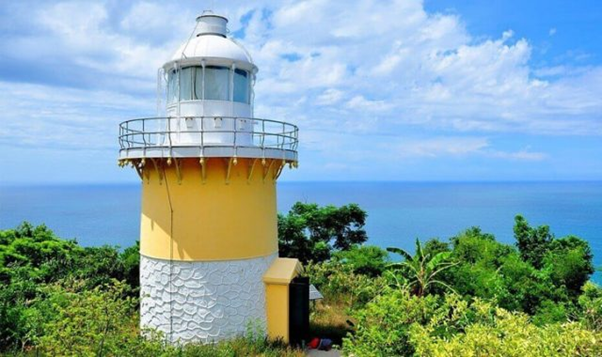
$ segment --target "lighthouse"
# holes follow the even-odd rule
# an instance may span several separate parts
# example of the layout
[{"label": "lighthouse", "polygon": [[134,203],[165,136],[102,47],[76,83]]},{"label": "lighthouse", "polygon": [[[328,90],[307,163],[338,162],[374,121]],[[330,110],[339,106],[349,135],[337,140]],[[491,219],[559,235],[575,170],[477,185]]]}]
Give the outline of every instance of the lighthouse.
[{"label": "lighthouse", "polygon": [[134,167],[141,181],[140,264],[140,327],[160,331],[171,343],[208,343],[239,336],[250,327],[263,327],[270,337],[288,340],[291,332],[289,324],[290,306],[289,286],[302,269],[297,259],[278,258],[276,182],[284,168],[297,166],[298,127],[287,122],[253,117],[254,86],[258,70],[249,53],[228,35],[227,18],[205,11],[197,20],[191,36],[158,71],[157,98],[159,116],[124,121],[119,128],[119,165]]}]

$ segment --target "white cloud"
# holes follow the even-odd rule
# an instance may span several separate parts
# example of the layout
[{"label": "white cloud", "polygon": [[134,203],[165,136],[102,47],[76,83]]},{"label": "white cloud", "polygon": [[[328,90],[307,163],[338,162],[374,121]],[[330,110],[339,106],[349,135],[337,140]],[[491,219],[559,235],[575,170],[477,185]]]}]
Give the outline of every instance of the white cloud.
[{"label": "white cloud", "polygon": [[0,131],[0,145],[36,148],[49,148],[69,150],[105,150],[113,156],[117,145],[118,124],[129,116],[141,116],[148,113],[148,101],[139,98],[103,91],[95,91],[63,88],[59,91],[49,86],[0,82],[0,92],[4,93],[0,98],[0,108],[5,108],[2,119],[2,131]]},{"label": "white cloud", "polygon": [[402,160],[420,158],[463,157],[472,157],[477,156],[497,159],[523,161],[537,161],[544,160],[548,156],[544,153],[531,151],[529,147],[516,151],[505,151],[493,149],[490,140],[484,137],[435,137],[423,139],[400,139],[398,143],[382,145],[384,152],[390,152],[390,157],[395,159]]},{"label": "white cloud", "polygon": [[[276,9],[264,27],[243,40],[251,48],[261,69],[258,88],[258,99],[269,105],[281,105],[290,97],[303,94],[319,104],[323,103],[325,91],[344,92],[349,99],[338,115],[328,115],[320,125],[333,127],[350,116],[369,117],[379,112],[379,120],[384,123],[401,124],[416,124],[438,129],[486,132],[509,132],[570,135],[602,135],[601,115],[602,98],[590,89],[602,81],[596,77],[596,68],[579,69],[580,77],[538,78],[546,69],[533,70],[529,65],[531,47],[527,39],[513,39],[513,32],[509,30],[501,34],[500,38],[481,41],[470,36],[458,16],[426,13],[420,1],[348,2],[307,1],[298,3],[289,3]],[[282,56],[292,51],[305,55],[300,61],[282,61]],[[302,117],[291,108],[289,116]],[[585,114],[575,117],[576,110]],[[386,108],[389,115],[381,115]]]},{"label": "white cloud", "polygon": [[[380,122],[418,125],[451,130],[493,132],[497,131],[557,134],[602,134],[600,119],[602,99],[592,87],[600,87],[599,69],[539,68],[536,72],[529,67],[531,48],[526,39],[513,40],[512,30],[502,33],[499,39],[480,41],[469,35],[458,15],[426,13],[419,0],[337,2],[321,0],[310,0],[279,5],[269,2],[249,2],[227,11],[237,16],[250,15],[242,41],[252,54],[260,68],[256,89],[258,106],[285,108],[288,117],[302,118],[312,111],[313,116],[321,114],[319,106],[305,106],[300,113],[290,103],[292,98],[306,97],[310,104],[341,106],[337,115],[328,115],[320,124],[333,127],[350,116],[371,117],[378,112]],[[23,47],[37,47],[38,55],[63,53],[59,60],[94,71],[93,75],[102,77],[103,89],[125,92],[142,91],[153,93],[156,70],[180,42],[184,41],[194,24],[194,11],[184,7],[147,1],[135,2],[121,14],[108,11],[108,4],[69,1],[41,6],[35,12],[36,36],[22,38],[17,41]],[[299,60],[287,61],[282,58],[291,53],[299,55]],[[241,26],[240,18],[230,20],[235,29]],[[16,51],[30,57],[31,51]]]},{"label": "white cloud", "polygon": [[321,105],[330,105],[337,104],[342,99],[344,95],[343,91],[331,88],[325,90],[322,94],[320,94],[317,98],[316,104]]},{"label": "white cloud", "polygon": [[540,152],[533,152],[528,149],[522,149],[515,152],[510,152],[498,151],[496,150],[485,153],[493,157],[505,159],[524,161],[540,161],[545,159],[549,156],[547,154]]},{"label": "white cloud", "polygon": [[[349,162],[380,155],[383,142],[390,145],[398,157],[461,157],[471,155],[504,160],[544,160],[548,155],[528,149],[502,150],[483,137],[496,133],[513,133],[535,135],[602,135],[602,67],[565,65],[535,69],[530,64],[532,46],[527,38],[514,38],[511,29],[487,40],[468,32],[460,15],[427,13],[421,0],[376,0],[338,1],[314,0],[277,2],[256,0],[228,2],[229,8],[215,10],[230,15],[230,29],[244,35],[239,39],[250,52],[259,68],[255,112],[257,116],[294,122],[302,128],[302,149],[326,155],[339,155]],[[104,148],[115,143],[116,124],[119,120],[153,113],[156,70],[189,35],[199,9],[197,3],[186,5],[153,1],[135,1],[131,3],[61,1],[36,5],[32,13],[17,20],[32,29],[9,39],[0,47],[0,55],[7,61],[26,63],[59,83],[31,84],[1,82],[0,109],[5,113],[1,134],[25,145],[58,142]],[[404,140],[408,131],[420,131],[424,138]],[[295,61],[285,58],[295,54]]]},{"label": "white cloud", "polygon": [[30,27],[30,31],[26,31],[24,35],[8,38],[2,53],[8,57],[12,57],[19,61],[39,66],[41,71],[53,71],[43,66],[48,62],[68,68],[65,77],[76,77],[87,71],[90,76],[100,77],[98,81],[85,84],[100,87],[103,79],[111,78],[114,82],[113,91],[130,91],[132,87],[142,84],[148,88],[153,86],[156,70],[174,50],[191,29],[188,23],[177,20],[179,16],[191,17],[194,22],[194,16],[169,4],[137,3],[130,7],[124,5],[119,15],[109,11],[107,3],[101,2],[66,1],[62,2],[37,4],[23,21],[23,24]]},{"label": "white cloud", "polygon": [[452,156],[463,156],[480,151],[489,146],[488,140],[484,138],[442,137],[444,138],[435,138],[419,140],[405,141],[397,145],[396,153],[401,157],[429,157]]},{"label": "white cloud", "polygon": [[349,100],[346,104],[346,107],[355,110],[366,112],[377,112],[386,111],[392,108],[392,103],[388,103],[383,100],[378,101],[372,100],[368,100],[361,95],[357,95]]}]

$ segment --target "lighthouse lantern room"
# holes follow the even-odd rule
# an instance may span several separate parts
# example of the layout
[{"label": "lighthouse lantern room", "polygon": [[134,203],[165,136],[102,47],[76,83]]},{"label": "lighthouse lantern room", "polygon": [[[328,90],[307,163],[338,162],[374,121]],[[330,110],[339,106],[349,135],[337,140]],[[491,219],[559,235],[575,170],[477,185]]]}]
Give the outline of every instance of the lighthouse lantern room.
[{"label": "lighthouse lantern room", "polygon": [[298,127],[286,122],[257,118],[253,116],[254,84],[258,70],[248,52],[228,35],[226,18],[207,11],[200,16],[190,37],[158,71],[158,117],[125,120],[119,127],[119,163],[123,166],[129,165],[135,168],[142,182],[140,242],[141,327],[160,330],[171,343],[212,342],[241,335],[251,324],[264,326],[271,337],[289,339],[289,299],[287,286],[302,269],[297,259],[278,258],[276,195],[276,181],[285,166],[297,167]]}]

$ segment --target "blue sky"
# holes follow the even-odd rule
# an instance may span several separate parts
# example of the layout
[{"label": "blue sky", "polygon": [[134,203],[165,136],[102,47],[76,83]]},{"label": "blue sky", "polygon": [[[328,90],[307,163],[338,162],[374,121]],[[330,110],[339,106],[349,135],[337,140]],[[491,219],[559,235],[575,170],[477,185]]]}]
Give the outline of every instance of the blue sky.
[{"label": "blue sky", "polygon": [[[602,5],[596,1],[453,1],[449,0],[347,1],[250,1],[217,2],[214,11],[229,16],[231,32],[251,53],[260,70],[256,87],[256,116],[296,123],[301,129],[300,168],[283,174],[282,180],[410,180],[415,181],[602,180],[602,40]],[[155,115],[155,72],[187,37],[198,14],[212,2],[95,1],[24,1],[0,2],[0,184],[28,184],[136,182],[138,178],[132,169],[120,169],[117,165],[117,124],[125,119]]]}]

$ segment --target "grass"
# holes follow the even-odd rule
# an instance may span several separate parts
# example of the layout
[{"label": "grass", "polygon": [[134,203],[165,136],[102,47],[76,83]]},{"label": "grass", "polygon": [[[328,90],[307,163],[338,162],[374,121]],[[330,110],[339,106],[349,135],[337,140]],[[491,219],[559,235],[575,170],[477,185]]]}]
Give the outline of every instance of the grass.
[{"label": "grass", "polygon": [[312,337],[327,338],[331,339],[335,345],[341,346],[342,338],[346,336],[348,332],[352,331],[351,319],[347,313],[350,306],[348,299],[329,299],[327,298],[319,301],[312,303],[310,318],[310,334]]}]

